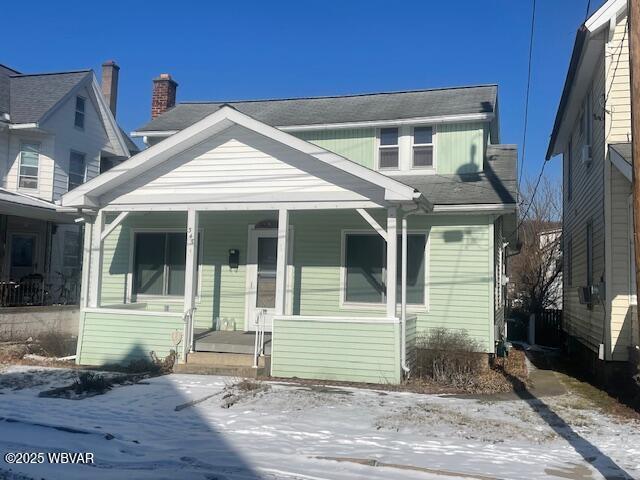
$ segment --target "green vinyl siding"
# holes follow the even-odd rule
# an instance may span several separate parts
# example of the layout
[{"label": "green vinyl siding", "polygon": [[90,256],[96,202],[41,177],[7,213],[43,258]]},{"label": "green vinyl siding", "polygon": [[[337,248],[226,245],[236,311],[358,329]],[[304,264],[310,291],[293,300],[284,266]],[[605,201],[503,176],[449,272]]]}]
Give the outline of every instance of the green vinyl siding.
[{"label": "green vinyl siding", "polygon": [[[493,350],[493,290],[492,217],[485,215],[414,215],[409,218],[409,230],[428,234],[427,289],[427,306],[408,306],[409,314],[416,316],[415,335],[420,335],[432,328],[441,327],[465,330],[480,342],[488,353]],[[371,226],[353,210],[290,211],[290,221],[293,231],[293,276],[291,310],[294,315],[344,317],[384,317],[386,312],[384,304],[364,306],[343,304],[341,287],[342,241],[344,231],[355,230],[371,232]],[[244,330],[246,297],[246,269],[248,226],[267,219],[276,219],[276,212],[202,212],[200,218],[203,246],[200,273],[199,295],[196,302],[196,328],[215,328],[218,323],[223,328]],[[134,228],[181,228],[186,225],[186,215],[182,213],[131,213],[127,219],[107,237],[104,246],[102,305],[121,304],[125,298],[131,255],[131,235]],[[101,332],[115,329],[124,336],[141,322],[144,329],[155,331],[147,316],[116,317],[118,321],[91,313],[81,340],[81,347],[90,346],[87,356],[78,357],[84,363],[100,362],[99,351],[113,359],[127,351],[129,339],[116,349],[115,344],[120,341],[103,336]],[[146,299],[147,309],[180,313],[183,309],[183,299],[158,297],[152,300]],[[228,249],[239,249],[241,263],[236,270],[228,266]],[[158,316],[158,331],[166,343],[168,337],[165,317]],[[385,225],[384,210],[369,210],[381,225]],[[352,347],[356,356],[367,349],[356,342]],[[326,368],[327,375],[338,375],[334,368]],[[109,345],[106,352],[100,351],[102,342]],[[306,328],[316,323],[300,323]],[[321,368],[309,366],[310,371]]]},{"label": "green vinyl siding", "polygon": [[438,174],[448,174],[475,173],[483,170],[484,156],[485,132],[488,128],[488,124],[476,123],[467,123],[463,124],[443,124],[437,126],[436,141],[436,168]]},{"label": "green vinyl siding", "polygon": [[77,355],[77,363],[85,365],[97,365],[120,364],[137,359],[151,360],[150,353],[152,350],[160,358],[167,356],[172,349],[176,349],[172,339],[173,331],[182,333],[184,324],[181,315],[172,316],[140,314],[132,311],[121,313],[97,312],[83,312],[81,316]]},{"label": "green vinyl siding", "polygon": [[293,134],[297,137],[315,144],[323,148],[338,154],[368,168],[374,169],[374,162],[376,138],[376,133],[374,128],[366,128],[364,129],[345,129],[295,132]]},{"label": "green vinyl siding", "polygon": [[387,323],[347,323],[324,321],[287,320],[276,320],[274,327],[272,353],[272,376],[378,383],[400,383],[399,345],[399,324]]}]

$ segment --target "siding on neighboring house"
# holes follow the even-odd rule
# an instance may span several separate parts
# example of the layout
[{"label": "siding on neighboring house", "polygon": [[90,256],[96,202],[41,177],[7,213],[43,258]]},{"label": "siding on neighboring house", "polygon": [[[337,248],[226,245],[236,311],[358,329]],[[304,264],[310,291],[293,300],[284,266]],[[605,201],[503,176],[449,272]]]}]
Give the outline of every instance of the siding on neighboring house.
[{"label": "siding on neighboring house", "polygon": [[[593,116],[592,139],[592,160],[590,165],[583,163],[581,158],[582,148],[585,143],[585,136],[580,131],[580,116],[576,117],[571,136],[572,153],[571,151],[573,192],[571,201],[568,197],[568,169],[567,164],[569,156],[565,145],[564,164],[563,207],[564,211],[563,236],[565,243],[571,238],[573,242],[573,274],[564,276],[563,295],[563,306],[566,331],[596,353],[600,344],[606,341],[605,311],[601,303],[595,302],[590,310],[587,305],[580,305],[578,297],[578,287],[587,285],[587,255],[586,226],[589,221],[593,226],[593,284],[598,285],[605,277],[605,237],[604,200],[605,138],[603,117],[605,112],[599,100],[604,96],[605,76],[604,50],[601,59],[596,68],[591,84],[591,96]],[[568,268],[568,258],[564,258],[564,266]],[[572,285],[567,284],[569,277],[574,281]],[[582,98],[573,101],[583,102]],[[568,251],[565,244],[564,251]]]},{"label": "siding on neighboring house", "polygon": [[[428,307],[409,306],[409,313],[417,316],[417,332],[437,327],[465,329],[484,346],[487,352],[493,351],[494,334],[493,317],[493,243],[491,239],[493,220],[490,216],[423,215],[409,217],[409,229],[429,233],[427,280]],[[292,314],[314,316],[385,316],[385,305],[364,308],[341,305],[341,250],[343,230],[374,231],[355,211],[291,211],[290,222],[293,228],[293,281]],[[200,226],[204,241],[200,296],[197,301],[196,328],[212,328],[217,318],[240,330],[244,328],[246,295],[246,269],[248,226],[266,219],[275,219],[276,212],[208,212],[200,214]],[[105,240],[104,252],[102,304],[122,303],[126,296],[127,276],[129,272],[131,227],[185,228],[186,220],[185,214],[133,214]],[[240,249],[240,267],[234,271],[228,267],[228,250]],[[169,309],[173,311],[182,311],[182,298]],[[384,216],[372,210],[379,222],[384,225]],[[166,299],[158,299],[154,308],[162,308]]]},{"label": "siding on neighboring house", "polygon": [[302,319],[286,320],[276,320],[274,327],[272,353],[272,375],[277,376],[377,383],[400,383],[399,323],[346,323],[327,321],[306,321]]},{"label": "siding on neighboring house", "polygon": [[450,174],[475,173],[483,170],[484,162],[486,131],[489,124],[477,123],[466,123],[464,124],[446,124],[437,126],[437,142],[436,147],[437,163],[437,174]]},{"label": "siding on neighboring house", "polygon": [[79,90],[78,95],[86,99],[85,106],[85,125],[83,130],[74,126],[76,94],[72,96],[49,117],[45,121],[42,127],[51,131],[55,137],[55,167],[53,181],[53,201],[58,200],[68,189],[68,177],[70,153],[73,150],[85,154],[86,168],[86,180],[93,178],[99,174],[100,164],[100,155],[102,150],[111,151],[110,141],[101,117],[93,93],[87,88]]},{"label": "siding on neighboring house", "polygon": [[372,169],[374,168],[374,159],[376,143],[376,132],[374,128],[364,128],[362,129],[346,129],[294,132],[295,136],[302,139],[345,157],[357,163]]},{"label": "siding on neighboring house", "polygon": [[[630,281],[632,259],[629,250],[629,229],[633,227],[629,223],[628,198],[631,193],[631,184],[613,165],[609,164],[610,173],[609,180],[609,190],[611,197],[607,218],[610,219],[609,232],[611,244],[610,249],[610,276],[609,297],[611,302],[610,315],[610,335],[611,339],[610,350],[612,360],[628,360],[628,348],[631,343],[631,337],[634,309],[630,305],[631,286]],[[606,57],[607,71],[606,87],[607,91],[606,106],[607,111],[605,133],[607,144],[631,141],[631,109],[628,29],[626,13],[617,18],[616,25],[607,49],[610,54]]]},{"label": "siding on neighboring house", "polygon": [[7,129],[0,129],[0,187],[6,188],[6,181],[7,173],[9,166],[9,133]]}]

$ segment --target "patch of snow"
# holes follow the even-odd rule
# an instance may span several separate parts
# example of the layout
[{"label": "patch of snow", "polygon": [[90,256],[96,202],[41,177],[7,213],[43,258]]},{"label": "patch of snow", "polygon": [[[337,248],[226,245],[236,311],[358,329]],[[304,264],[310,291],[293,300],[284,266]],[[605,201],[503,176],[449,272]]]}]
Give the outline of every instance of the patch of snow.
[{"label": "patch of snow", "polygon": [[[403,478],[410,479],[500,478],[523,479],[548,477],[565,478],[597,478],[627,475],[640,477],[640,430],[638,422],[621,422],[582,404],[571,394],[540,400],[489,401],[401,392],[388,392],[351,388],[269,383],[270,388],[239,397],[225,409],[223,397],[232,380],[226,377],[176,374],[149,379],[145,384],[122,386],[101,395],[77,401],[38,397],[39,391],[68,384],[76,376],[72,370],[12,366],[0,374],[0,447],[3,452],[93,452],[95,465],[0,465],[0,477],[11,468],[12,475],[51,479],[189,479],[230,480],[269,479],[330,480]],[[175,412],[176,405],[191,405]]]}]

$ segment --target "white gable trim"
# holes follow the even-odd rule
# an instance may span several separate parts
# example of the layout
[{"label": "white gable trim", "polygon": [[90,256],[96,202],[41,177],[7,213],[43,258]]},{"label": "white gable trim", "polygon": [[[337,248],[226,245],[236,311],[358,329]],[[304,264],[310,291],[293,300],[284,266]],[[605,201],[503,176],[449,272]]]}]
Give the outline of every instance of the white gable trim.
[{"label": "white gable trim", "polygon": [[234,124],[239,125],[315,158],[349,174],[385,189],[385,200],[411,202],[417,197],[413,188],[360,165],[329,151],[258,121],[228,106],[224,106],[217,111],[198,122],[140,153],[128,160],[66,194],[62,198],[62,206],[87,207],[97,207],[96,199],[105,193],[121,185],[160,164],[177,154],[194,146],[224,130]]},{"label": "white gable trim", "polygon": [[608,149],[611,163],[616,167],[629,182],[632,182],[632,166],[614,149],[609,147]]},{"label": "white gable trim", "polygon": [[591,15],[585,22],[585,26],[590,32],[594,32],[607,25],[608,25],[611,20],[616,18],[623,10],[627,8],[627,0],[609,0]]}]

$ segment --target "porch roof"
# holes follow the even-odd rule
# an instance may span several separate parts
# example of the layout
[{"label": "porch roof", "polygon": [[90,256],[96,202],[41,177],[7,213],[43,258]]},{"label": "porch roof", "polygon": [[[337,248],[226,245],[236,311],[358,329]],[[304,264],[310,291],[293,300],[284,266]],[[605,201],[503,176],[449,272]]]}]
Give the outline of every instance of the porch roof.
[{"label": "porch roof", "polygon": [[[227,132],[233,127],[238,127],[261,139],[280,145],[326,171],[331,171],[333,176],[342,185],[341,190],[333,194],[327,191],[322,198],[324,203],[315,207],[346,208],[340,204],[346,200],[345,195],[355,183],[368,186],[367,189],[379,192],[374,200],[361,192],[351,196],[363,200],[371,200],[379,207],[385,203],[419,203],[428,210],[432,205],[414,188],[287,133],[259,121],[228,106],[224,106],[214,113],[167,139],[151,147],[101,175],[65,194],[60,202],[63,206],[94,209],[108,206],[116,193],[122,190],[127,186],[131,188],[141,176],[155,174],[162,164],[165,170],[169,160],[174,160],[179,155]],[[225,198],[223,185],[211,186],[211,195],[199,193],[181,198],[164,198],[165,205],[180,204],[176,209],[181,209],[187,204],[197,206],[212,202],[218,204],[233,204],[233,209],[246,209],[245,201],[236,194]],[[313,203],[304,198],[306,191],[301,187],[295,192],[285,188],[275,194],[253,203],[263,208],[267,205],[289,203],[295,208],[300,204]],[[140,194],[136,200],[136,207],[141,208],[153,202]],[[285,164],[290,160],[277,158]],[[185,180],[187,189],[190,182]],[[312,192],[308,196],[312,200]]]},{"label": "porch roof", "polygon": [[0,188],[0,214],[26,217],[62,223],[71,223],[74,217],[66,213],[58,210],[60,208],[53,203],[29,195]]}]

